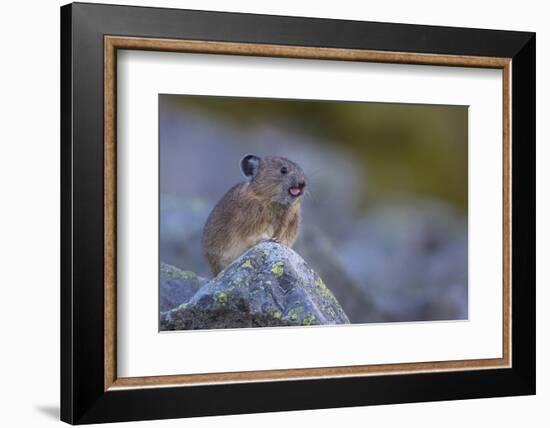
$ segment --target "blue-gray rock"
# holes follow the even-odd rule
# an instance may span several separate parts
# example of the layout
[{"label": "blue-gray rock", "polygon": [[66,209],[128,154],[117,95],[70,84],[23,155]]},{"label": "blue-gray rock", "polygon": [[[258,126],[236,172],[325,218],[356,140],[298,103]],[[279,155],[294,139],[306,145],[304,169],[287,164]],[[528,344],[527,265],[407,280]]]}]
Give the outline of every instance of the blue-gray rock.
[{"label": "blue-gray rock", "polygon": [[290,326],[340,324],[348,324],[349,320],[343,309],[318,274],[314,272],[298,254],[289,248],[273,242],[266,242],[257,245],[245,253],[216,277],[204,285],[188,300],[176,308],[161,313],[161,330],[208,329],[227,328]]},{"label": "blue-gray rock", "polygon": [[185,270],[191,267],[193,272],[200,276],[209,276],[210,270],[203,254],[202,241],[202,232],[206,219],[214,204],[199,198],[178,198],[171,195],[161,195],[159,217],[160,215],[160,258],[163,262]]},{"label": "blue-gray rock", "polygon": [[[305,223],[301,226],[299,238],[294,246],[297,252],[307,260],[312,268],[326,281],[337,300],[341,304],[352,323],[386,322],[391,321],[391,317],[380,308],[373,304],[373,300],[364,290],[362,278],[352,278],[345,267],[347,261],[324,234],[321,228]],[[360,249],[355,258],[361,254]]]},{"label": "blue-gray rock", "polygon": [[[391,322],[455,320],[468,318],[468,233],[467,224],[464,215],[443,202],[416,199],[412,200],[401,199],[377,204],[371,208],[368,215],[357,222],[353,233],[346,236],[334,250],[345,263],[347,274],[362,286],[365,297]],[[356,323],[355,313],[349,317]],[[342,302],[348,312],[348,307]]]},{"label": "blue-gray rock", "polygon": [[207,281],[207,279],[197,276],[194,272],[181,270],[173,266],[161,262],[160,267],[160,311],[164,312],[174,308],[188,301]]}]

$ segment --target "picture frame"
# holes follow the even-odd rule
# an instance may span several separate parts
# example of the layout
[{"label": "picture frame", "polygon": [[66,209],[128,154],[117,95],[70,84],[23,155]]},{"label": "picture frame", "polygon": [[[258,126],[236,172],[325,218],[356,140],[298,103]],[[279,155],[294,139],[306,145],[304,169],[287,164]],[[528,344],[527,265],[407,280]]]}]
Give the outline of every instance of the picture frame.
[{"label": "picture frame", "polygon": [[[535,394],[535,37],[533,33],[214,12],[74,3],[61,7],[61,420],[76,424],[338,407]],[[502,176],[503,219],[502,350],[501,358],[266,370],[123,378],[117,375],[117,197],[117,55],[118,50],[132,50],[360,62],[502,69],[502,115],[503,143]]]}]

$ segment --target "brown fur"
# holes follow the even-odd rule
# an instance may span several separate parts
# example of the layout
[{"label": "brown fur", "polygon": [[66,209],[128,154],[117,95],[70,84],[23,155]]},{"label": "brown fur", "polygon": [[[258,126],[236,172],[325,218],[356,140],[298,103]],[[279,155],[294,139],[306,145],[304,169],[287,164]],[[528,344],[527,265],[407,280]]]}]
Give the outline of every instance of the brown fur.
[{"label": "brown fur", "polygon": [[[275,240],[289,247],[293,245],[298,233],[300,218],[300,210],[303,194],[298,197],[292,197],[289,193],[289,187],[300,183],[305,187],[305,175],[298,165],[284,158],[273,157],[259,160],[257,171],[250,181],[234,185],[216,205],[210,214],[203,231],[203,242],[204,252],[213,274],[216,275],[248,249],[262,241]],[[283,175],[280,171],[284,165],[289,172]]]}]

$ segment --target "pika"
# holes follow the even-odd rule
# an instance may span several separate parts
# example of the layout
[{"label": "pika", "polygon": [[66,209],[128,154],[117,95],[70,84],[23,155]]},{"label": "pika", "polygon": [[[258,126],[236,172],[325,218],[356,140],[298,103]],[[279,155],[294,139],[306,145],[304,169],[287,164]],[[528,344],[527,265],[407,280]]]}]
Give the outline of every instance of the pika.
[{"label": "pika", "polygon": [[260,242],[272,240],[291,247],[298,236],[301,206],[307,182],[306,176],[299,165],[283,157],[260,157],[250,154],[243,157],[240,162],[240,169],[247,180],[232,187],[215,206],[207,219],[203,232],[203,245],[204,253],[214,276],[230,264],[248,249]]}]

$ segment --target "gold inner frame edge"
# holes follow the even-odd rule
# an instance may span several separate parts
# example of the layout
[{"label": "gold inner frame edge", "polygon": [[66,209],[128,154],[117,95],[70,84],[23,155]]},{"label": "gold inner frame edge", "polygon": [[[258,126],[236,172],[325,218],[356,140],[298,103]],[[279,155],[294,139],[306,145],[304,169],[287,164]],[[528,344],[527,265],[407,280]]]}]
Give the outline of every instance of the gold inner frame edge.
[{"label": "gold inner frame edge", "polygon": [[[512,75],[511,58],[434,54],[279,45],[112,36],[106,35],[104,39],[104,390],[221,384],[330,378],[353,377],[381,375],[506,368],[511,367],[511,328],[512,324],[511,305],[511,190],[512,176],[511,153],[511,89]],[[117,378],[116,355],[116,181],[116,123],[117,49],[270,57],[406,64],[488,68],[501,69],[503,85],[503,287],[502,358],[391,364],[365,365],[235,372]]]}]

